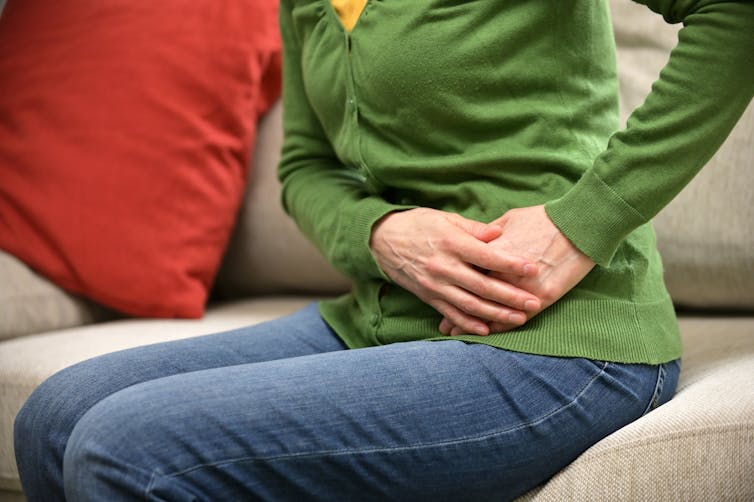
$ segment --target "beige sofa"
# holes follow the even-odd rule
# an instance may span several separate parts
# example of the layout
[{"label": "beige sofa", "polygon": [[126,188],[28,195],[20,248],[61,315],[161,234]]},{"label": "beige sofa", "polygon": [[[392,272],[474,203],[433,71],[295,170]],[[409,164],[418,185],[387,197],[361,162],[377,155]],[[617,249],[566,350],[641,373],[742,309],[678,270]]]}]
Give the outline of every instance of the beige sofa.
[{"label": "beige sofa", "polygon": [[[677,303],[686,307],[680,318],[685,352],[679,390],[674,400],[595,445],[567,468],[522,499],[538,501],[587,500],[754,500],[754,253],[754,106],[750,108],[719,154],[685,192],[656,219],[658,238],[665,261],[668,285]],[[231,299],[212,303],[205,318],[199,321],[118,319],[102,322],[110,314],[56,288],[9,255],[0,254],[0,500],[23,500],[12,452],[12,423],[17,410],[36,386],[54,372],[83,359],[122,348],[224,330],[280,316],[318,298],[346,290],[349,282],[335,273],[297,231],[278,206],[279,189],[274,172],[281,137],[280,110],[277,106],[262,121],[246,203],[217,281],[217,296]],[[625,0],[615,0],[612,7],[617,38],[623,107],[626,111],[639,104],[675,42],[675,30],[644,8]]]}]

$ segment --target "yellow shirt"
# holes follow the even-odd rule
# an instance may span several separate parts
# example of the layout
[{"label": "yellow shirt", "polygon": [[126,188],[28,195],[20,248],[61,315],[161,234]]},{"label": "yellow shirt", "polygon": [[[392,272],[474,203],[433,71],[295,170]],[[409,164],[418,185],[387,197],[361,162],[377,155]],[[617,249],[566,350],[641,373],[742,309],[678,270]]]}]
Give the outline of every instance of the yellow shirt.
[{"label": "yellow shirt", "polygon": [[350,32],[356,24],[360,16],[366,5],[367,0],[330,0],[333,7],[345,29]]}]

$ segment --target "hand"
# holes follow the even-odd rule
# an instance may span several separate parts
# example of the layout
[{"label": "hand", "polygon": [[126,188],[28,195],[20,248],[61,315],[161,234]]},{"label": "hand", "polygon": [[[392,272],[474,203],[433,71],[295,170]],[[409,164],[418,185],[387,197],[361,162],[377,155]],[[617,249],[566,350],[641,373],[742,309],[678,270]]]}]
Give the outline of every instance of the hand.
[{"label": "hand", "polygon": [[[511,285],[534,294],[541,301],[540,308],[528,312],[527,321],[558,300],[580,282],[594,266],[594,262],[575,247],[550,220],[545,211],[543,205],[510,210],[500,218],[492,222],[489,226],[499,226],[502,234],[487,245],[492,249],[504,256],[514,255],[527,258],[538,264],[538,274],[524,277],[490,267],[490,276],[507,282]],[[457,335],[469,332],[446,315],[439,328],[443,334]],[[497,321],[489,324],[490,332],[503,332],[514,328],[521,324]]]},{"label": "hand", "polygon": [[370,244],[374,256],[381,269],[397,284],[411,292],[466,332],[482,335],[489,334],[489,322],[514,323],[526,321],[525,310],[536,311],[542,307],[536,296],[480,270],[495,270],[518,279],[536,274],[538,266],[514,253],[507,253],[501,248],[495,251],[485,243],[500,236],[500,227],[473,221],[456,214],[425,208],[417,208],[407,211],[390,213],[377,222],[373,229]]}]

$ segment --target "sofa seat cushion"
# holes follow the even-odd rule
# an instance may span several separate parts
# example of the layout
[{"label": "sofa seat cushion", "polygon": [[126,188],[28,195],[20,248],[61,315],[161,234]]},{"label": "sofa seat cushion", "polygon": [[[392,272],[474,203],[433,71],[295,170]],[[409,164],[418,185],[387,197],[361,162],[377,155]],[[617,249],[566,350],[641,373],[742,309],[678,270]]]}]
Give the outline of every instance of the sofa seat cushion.
[{"label": "sofa seat cushion", "polygon": [[754,386],[751,379],[754,374],[754,317],[681,317],[681,325],[684,347],[681,376],[677,393],[673,400],[596,444],[540,488],[527,494],[522,500],[541,502],[569,500],[590,501],[617,500],[673,500],[696,501],[719,500],[754,500],[754,455]]},{"label": "sofa seat cushion", "polygon": [[[749,478],[754,469],[754,387],[750,384],[754,369],[754,317],[688,318],[681,319],[685,352],[678,394],[672,401],[601,441],[543,486],[525,496],[524,500],[544,501],[577,500],[754,500],[754,487]],[[124,320],[14,339],[0,343],[0,488],[20,490],[12,449],[12,419],[33,389],[52,373],[82,360],[104,353],[136,346],[226,330],[279,317],[306,305],[311,297],[280,297],[248,300],[212,307],[202,321],[174,320]]]}]

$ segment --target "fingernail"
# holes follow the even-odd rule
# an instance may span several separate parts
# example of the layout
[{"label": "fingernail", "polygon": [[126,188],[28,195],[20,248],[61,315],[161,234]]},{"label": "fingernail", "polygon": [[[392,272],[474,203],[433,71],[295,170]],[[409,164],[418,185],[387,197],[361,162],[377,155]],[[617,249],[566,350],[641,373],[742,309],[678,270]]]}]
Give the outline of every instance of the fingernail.
[{"label": "fingernail", "polygon": [[527,310],[532,311],[536,310],[540,308],[540,304],[538,301],[534,300],[526,300],[524,304],[524,309]]},{"label": "fingernail", "polygon": [[528,264],[523,267],[524,274],[528,275],[532,275],[537,272],[536,271],[537,269],[535,265],[531,264]]},{"label": "fingernail", "polygon": [[526,318],[523,314],[513,313],[508,316],[508,318],[512,323],[517,324],[522,324],[526,322]]}]

